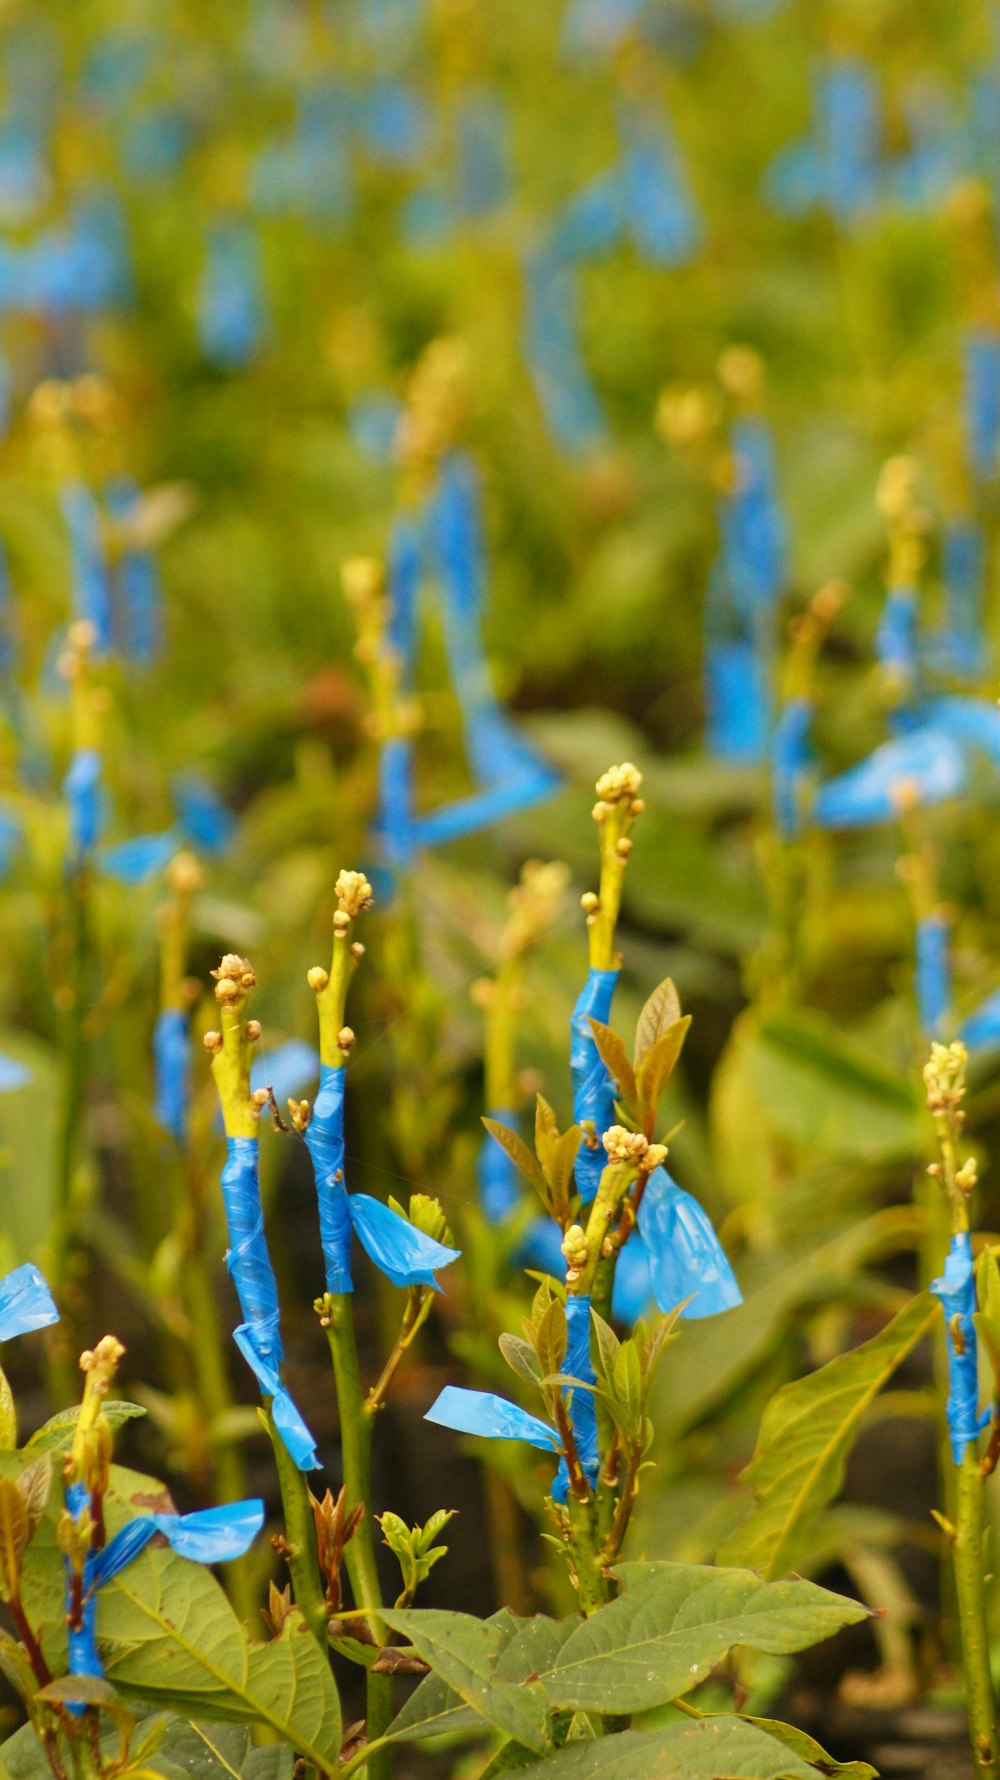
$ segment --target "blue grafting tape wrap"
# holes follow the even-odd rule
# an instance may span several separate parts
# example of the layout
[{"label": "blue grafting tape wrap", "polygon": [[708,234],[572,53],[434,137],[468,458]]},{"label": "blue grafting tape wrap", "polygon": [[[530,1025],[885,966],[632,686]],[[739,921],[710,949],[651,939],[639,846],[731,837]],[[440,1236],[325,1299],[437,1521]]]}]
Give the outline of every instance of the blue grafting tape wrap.
[{"label": "blue grafting tape wrap", "polygon": [[666,1314],[685,1299],[690,1299],[681,1315],[691,1320],[715,1315],[740,1304],[743,1299],[730,1265],[704,1209],[690,1194],[678,1187],[663,1167],[652,1172],[639,1206],[638,1225],[645,1246],[654,1297],[660,1311]]},{"label": "blue grafting tape wrap", "polygon": [[1000,1042],[1000,990],[997,990],[981,1004],[979,1008],[965,1021],[961,1029],[960,1036],[970,1050],[994,1045]]},{"label": "blue grafting tape wrap", "polygon": [[155,1117],[164,1128],[178,1143],[183,1142],[186,1135],[190,1093],[191,1051],[188,1015],[180,1009],[164,1009],[158,1017],[154,1031],[153,1048],[155,1071]]},{"label": "blue grafting tape wrap", "polygon": [[812,813],[818,826],[834,829],[847,829],[892,821],[899,816],[899,794],[904,786],[916,793],[919,804],[930,805],[949,799],[964,789],[967,777],[967,764],[962,745],[938,724],[928,724],[899,735],[878,747],[866,760],[819,786]]},{"label": "blue grafting tape wrap", "polygon": [[29,1262],[15,1269],[0,1282],[0,1343],[59,1321],[59,1313],[46,1282],[37,1268]]},{"label": "blue grafting tape wrap", "polygon": [[673,135],[665,114],[659,109],[655,118],[635,106],[622,106],[619,113],[619,127],[623,142],[623,185],[630,226],[641,257],[653,265],[674,266],[688,264],[698,248],[701,231]]},{"label": "blue grafting tape wrap", "polygon": [[973,473],[979,482],[991,482],[997,475],[1000,444],[1000,334],[995,327],[973,329],[966,335],[963,357],[966,448]]},{"label": "blue grafting tape wrap", "polygon": [[813,766],[814,758],[810,743],[810,732],[814,708],[812,698],[802,696],[788,699],[780,714],[771,740],[772,792],[775,820],[784,839],[792,839],[801,832],[804,818],[804,787]]},{"label": "blue grafting tape wrap", "polygon": [[[159,653],[162,641],[161,609],[162,605],[156,561],[151,550],[130,541],[119,555],[117,580],[122,602],[118,625],[123,650],[128,658],[142,665],[150,665]],[[134,479],[120,475],[108,481],[105,490],[106,503],[111,516],[126,524],[136,513],[141,499],[140,491]]]},{"label": "blue grafting tape wrap", "polygon": [[80,748],[74,754],[63,785],[69,812],[71,863],[78,868],[96,848],[100,836],[103,815],[101,793],[101,756],[94,748]]},{"label": "blue grafting tape wrap", "polygon": [[706,742],[710,751],[719,760],[753,764],[766,759],[769,710],[768,675],[754,642],[745,639],[707,638],[705,661]]},{"label": "blue grafting tape wrap", "polygon": [[[520,1205],[522,1196],[518,1171],[511,1158],[490,1132],[485,1131],[481,1142],[477,1166],[477,1176],[480,1204],[487,1223],[498,1226]],[[490,1109],[489,1118],[495,1122],[514,1129],[517,1122],[516,1113],[510,1108]]]},{"label": "blue grafting tape wrap", "polygon": [[876,657],[884,669],[909,682],[915,679],[918,667],[917,638],[918,604],[916,591],[909,588],[893,588],[887,594],[877,630],[874,645]]},{"label": "blue grafting tape wrap", "polygon": [[181,839],[176,830],[172,829],[157,833],[135,837],[102,850],[100,864],[103,875],[125,884],[138,884],[144,882],[164,869],[177,850]]},{"label": "blue grafting tape wrap", "polygon": [[[568,1297],[566,1305],[567,1329],[567,1348],[563,1369],[565,1375],[591,1385],[597,1383],[590,1350],[591,1302],[589,1294]],[[592,1489],[596,1490],[599,1462],[595,1395],[592,1390],[582,1388],[568,1389],[563,1393],[568,1403],[569,1417],[582,1469]],[[565,1503],[568,1489],[568,1477],[565,1459],[561,1458],[552,1489],[553,1500]]]},{"label": "blue grafting tape wrap", "polygon": [[722,558],[730,595],[736,609],[747,621],[772,610],[781,594],[786,571],[787,529],[777,495],[777,474],[771,433],[765,422],[757,416],[747,416],[734,423],[729,437],[735,465],[735,489],[720,504],[719,518],[722,535]]},{"label": "blue grafting tape wrap", "polygon": [[73,610],[75,619],[93,625],[96,651],[103,654],[113,646],[113,621],[111,595],[106,562],[101,537],[101,520],[96,501],[88,488],[80,482],[69,482],[60,490],[59,501],[69,535],[71,549]]},{"label": "blue grafting tape wrap", "polygon": [[944,638],[954,671],[972,677],[984,666],[986,647],[983,629],[983,606],[986,566],[985,546],[982,528],[969,520],[955,520],[946,527],[943,542],[943,573],[945,589]]},{"label": "blue grafting tape wrap", "polygon": [[575,1180],[582,1201],[586,1206],[594,1199],[607,1158],[601,1140],[603,1134],[615,1121],[613,1083],[597,1050],[589,1023],[590,1016],[606,1024],[610,1017],[612,1002],[620,971],[591,969],[573,1010],[570,1025],[570,1068],[573,1087],[574,1121],[579,1124],[592,1123],[597,1146],[591,1148],[585,1138],[576,1158]]},{"label": "blue grafting tape wrap", "polygon": [[538,1418],[496,1394],[447,1385],[424,1415],[424,1419],[456,1431],[490,1438],[521,1439],[536,1447],[551,1452],[559,1451],[559,1441],[555,1432]]},{"label": "blue grafting tape wrap", "polygon": [[933,1281],[930,1289],[942,1302],[947,1332],[949,1364],[949,1392],[946,1410],[954,1463],[961,1466],[966,1449],[989,1419],[988,1410],[980,1419],[978,1408],[977,1338],[973,1318],[976,1308],[976,1300],[971,1240],[967,1231],[952,1235],[943,1276]]},{"label": "blue grafting tape wrap", "polygon": [[203,355],[221,370],[236,370],[245,367],[257,352],[264,330],[264,304],[260,253],[256,233],[250,225],[236,219],[213,226],[209,236],[206,261],[198,295],[198,334]]},{"label": "blue grafting tape wrap", "polygon": [[256,1137],[229,1137],[221,1184],[230,1242],[225,1261],[239,1296],[244,1323],[234,1331],[234,1339],[257,1378],[263,1393],[273,1398],[272,1413],[275,1425],[299,1470],[318,1468],[314,1442],[281,1378],[283,1351],[280,1332],[277,1287],[266,1244],[258,1178],[258,1142]]},{"label": "blue grafting tape wrap", "polygon": [[959,695],[945,695],[925,701],[919,708],[918,715],[922,722],[945,732],[952,740],[969,744],[985,756],[994,767],[1000,768],[1000,711],[995,703],[982,699]]},{"label": "blue grafting tape wrap", "polygon": [[348,1194],[344,1173],[344,1092],[346,1071],[341,1067],[321,1065],[319,1089],[306,1137],[314,1167],[328,1292],[334,1295],[351,1291],[350,1238],[352,1226],[370,1258],[398,1288],[422,1283],[439,1290],[433,1271],[454,1261],[460,1253],[424,1234],[390,1208],[364,1194]]},{"label": "blue grafting tape wrap", "polygon": [[[84,1561],[82,1580],[83,1597],[79,1626],[67,1625],[68,1651],[68,1673],[73,1676],[102,1677],[104,1672],[96,1641],[96,1594],[93,1581],[94,1553],[89,1553]],[[89,1506],[89,1492],[83,1483],[73,1483],[65,1489],[66,1510],[77,1520]],[[64,1571],[66,1588],[67,1620],[72,1602],[73,1571],[68,1560],[64,1558]],[[72,1703],[66,1708],[75,1718],[83,1715],[85,1708],[82,1704]]]},{"label": "blue grafting tape wrap", "polygon": [[943,916],[936,914],[918,920],[916,932],[916,985],[921,1034],[929,1038],[940,1037],[948,1022],[952,1005],[949,945],[950,928]]},{"label": "blue grafting tape wrap", "polygon": [[322,1064],[320,1070],[320,1081],[305,1139],[312,1160],[318,1202],[321,1242],[324,1257],[326,1288],[333,1296],[353,1291],[351,1271],[351,1223],[344,1169],[344,1097],[346,1072],[345,1068]]},{"label": "blue grafting tape wrap", "polygon": [[603,409],[581,352],[578,284],[575,271],[556,253],[543,247],[526,258],[524,269],[525,292],[524,349],[538,398],[548,425],[558,444],[571,455],[583,455],[601,445],[607,433]]}]

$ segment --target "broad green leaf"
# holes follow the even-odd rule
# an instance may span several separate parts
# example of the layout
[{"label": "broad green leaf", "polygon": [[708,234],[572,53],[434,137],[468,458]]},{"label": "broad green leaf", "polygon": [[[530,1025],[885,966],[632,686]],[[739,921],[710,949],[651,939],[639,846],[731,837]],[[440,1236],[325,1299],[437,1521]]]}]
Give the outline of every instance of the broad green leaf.
[{"label": "broad green leaf", "polygon": [[548,1189],[541,1167],[536,1157],[516,1131],[500,1122],[484,1116],[482,1123],[491,1136],[498,1142],[518,1169],[538,1192],[544,1203],[548,1204]]},{"label": "broad green leaf", "polygon": [[162,1755],[181,1773],[192,1776],[192,1780],[291,1780],[295,1754],[288,1744],[276,1744],[255,1748],[250,1726],[204,1722],[200,1723],[171,1718],[157,1748],[154,1765],[158,1765]]},{"label": "broad green leaf", "polygon": [[[210,1571],[154,1543],[99,1592],[95,1625],[108,1679],[131,1703],[172,1710],[185,1717],[263,1724],[321,1768],[333,1768],[339,1755],[341,1732],[339,1700],[326,1657],[296,1612],[287,1620],[280,1639],[252,1644],[222,1589]],[[43,1647],[54,1674],[66,1672],[63,1563],[54,1538],[58,1505],[50,1501],[32,1539],[32,1562],[24,1574],[25,1607],[32,1622],[44,1624]],[[105,1509],[111,1534],[137,1513],[168,1510],[173,1506],[161,1483],[113,1465]],[[0,1475],[15,1477],[33,1460],[30,1454],[0,1454]]]},{"label": "broad green leaf", "polygon": [[652,1732],[629,1730],[602,1738],[568,1743],[549,1760],[527,1770],[554,1780],[723,1780],[817,1780],[817,1770],[759,1727],[735,1716],[724,1715],[673,1724]]},{"label": "broad green leaf", "polygon": [[388,1734],[392,1741],[416,1741],[446,1733],[483,1730],[483,1718],[479,1711],[466,1704],[461,1695],[432,1670],[419,1684],[392,1721]]},{"label": "broad green leaf", "polygon": [[8,1254],[0,1272],[27,1258],[41,1262],[50,1236],[54,1214],[53,1192],[56,1173],[57,1122],[52,1111],[60,1099],[60,1067],[56,1051],[26,1033],[5,1027],[0,1030],[0,1052],[25,1066],[31,1074],[23,1086],[0,1094],[0,1194],[4,1208],[4,1245]]},{"label": "broad green leaf", "polygon": [[0,1480],[0,1594],[6,1601],[18,1590],[20,1575],[21,1559],[31,1537],[31,1525],[27,1504],[15,1481],[3,1476]]},{"label": "broad green leaf", "polygon": [[544,1693],[537,1682],[511,1681],[498,1678],[498,1660],[508,1640],[499,1626],[466,1615],[435,1610],[388,1610],[383,1615],[390,1627],[407,1638],[447,1685],[483,1719],[516,1741],[542,1753],[551,1743]]},{"label": "broad green leaf", "polygon": [[620,1565],[618,1573],[626,1582],[626,1592],[579,1627],[566,1642],[556,1663],[539,1677],[552,1705],[618,1715],[659,1707],[695,1688],[732,1647],[743,1645],[771,1654],[790,1654],[823,1640],[843,1626],[869,1617],[864,1606],[805,1581],[765,1582],[751,1571],[669,1563],[645,1563]]},{"label": "broad green leaf", "polygon": [[754,1458],[741,1477],[755,1488],[756,1504],[718,1553],[720,1563],[749,1565],[766,1577],[784,1574],[796,1567],[801,1541],[816,1514],[835,1496],[842,1484],[846,1461],[867,1409],[898,1367],[941,1316],[937,1302],[924,1292],[907,1305],[879,1334],[861,1346],[834,1359],[818,1371],[783,1387],[771,1400],[764,1415]]},{"label": "broad green leaf", "polygon": [[498,1344],[503,1357],[512,1370],[527,1382],[538,1385],[543,1375],[537,1354],[531,1344],[524,1338],[505,1332],[499,1336]]},{"label": "broad green leaf", "polygon": [[636,1077],[622,1040],[612,1028],[588,1015],[588,1020],[598,1052],[609,1074],[617,1085],[619,1097],[632,1106],[636,1100]]},{"label": "broad green leaf", "polygon": [[748,1059],[750,1082],[775,1132],[810,1149],[871,1161],[919,1154],[923,1142],[922,1107],[917,1093],[909,1084],[845,1038],[833,1022],[815,1013],[798,1012],[794,1017],[772,1018],[759,1026],[751,1037]]},{"label": "broad green leaf", "polygon": [[666,978],[660,982],[647,999],[641,1011],[636,1030],[634,1054],[634,1067],[637,1072],[643,1059],[660,1037],[681,1018],[682,1011],[679,997],[672,979]]},{"label": "broad green leaf", "polygon": [[591,1320],[597,1352],[597,1370],[602,1380],[610,1383],[613,1378],[614,1365],[622,1343],[611,1327],[599,1313],[591,1309]]},{"label": "broad green leaf", "polygon": [[744,1722],[755,1726],[777,1740],[794,1754],[832,1780],[878,1780],[877,1770],[864,1761],[839,1762],[833,1758],[811,1737],[797,1728],[773,1719],[743,1715]]},{"label": "broad green leaf", "polygon": [[539,1764],[535,1753],[512,1740],[508,1740],[501,1746],[478,1776],[478,1780],[496,1780],[497,1776],[533,1767],[538,1771],[547,1768],[548,1763]]},{"label": "broad green leaf", "polygon": [[[36,1452],[68,1450],[72,1443],[79,1414],[79,1404],[56,1414],[32,1435],[26,1443],[26,1448]],[[102,1405],[102,1413],[114,1431],[129,1420],[147,1415],[146,1409],[140,1405],[125,1401],[110,1400]]]},{"label": "broad green leaf", "polygon": [[535,1336],[538,1359],[544,1375],[553,1375],[560,1372],[567,1349],[567,1319],[565,1310],[559,1299],[554,1299],[548,1305],[539,1320]]}]

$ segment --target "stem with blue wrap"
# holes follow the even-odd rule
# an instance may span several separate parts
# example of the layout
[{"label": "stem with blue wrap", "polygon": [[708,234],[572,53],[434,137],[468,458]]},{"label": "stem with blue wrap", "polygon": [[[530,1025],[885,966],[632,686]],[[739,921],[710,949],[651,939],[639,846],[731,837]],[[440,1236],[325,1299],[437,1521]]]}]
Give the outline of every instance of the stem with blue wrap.
[{"label": "stem with blue wrap", "polygon": [[318,1465],[311,1437],[285,1386],[276,1283],[266,1245],[257,1172],[257,1152],[261,1097],[250,1089],[251,1050],[260,1035],[259,1024],[247,1018],[248,995],[256,980],[248,961],[227,953],[214,975],[222,1031],[206,1033],[205,1045],[211,1056],[227,1141],[227,1158],[221,1180],[230,1239],[227,1264],[237,1291],[244,1320],[233,1336],[260,1384],[264,1412],[275,1453],[288,1538],[286,1552],[296,1603],[324,1652],[328,1650],[326,1598],[321,1576],[310,1494],[303,1472]]},{"label": "stem with blue wrap", "polygon": [[[375,1408],[363,1390],[355,1334],[349,1252],[351,1225],[346,1209],[346,1193],[325,1196],[318,1167],[317,1179],[324,1230],[324,1250],[329,1289],[316,1305],[327,1334],[333,1367],[340,1425],[343,1478],[347,1513],[361,1506],[365,1511],[343,1554],[356,1605],[369,1611],[369,1629],[381,1645],[389,1636],[380,1615],[383,1604],[375,1551],[372,1494],[372,1439]],[[338,907],[334,915],[333,953],[329,972],[317,966],[307,976],[317,1000],[321,1063],[325,1078],[312,1119],[324,1115],[324,1092],[330,1101],[329,1116],[341,1159],[339,1187],[343,1187],[342,1117],[344,1069],[354,1035],[345,1024],[347,991],[363,947],[351,938],[355,919],[371,902],[371,887],[361,874],[342,872],[337,879]],[[382,1738],[394,1714],[393,1677],[366,1670],[366,1738],[372,1745]],[[391,1747],[375,1749],[364,1768],[369,1780],[390,1780],[395,1765]]]},{"label": "stem with blue wrap", "polygon": [[949,1360],[948,1420],[956,1475],[955,1523],[940,1519],[952,1545],[970,1736],[977,1780],[989,1780],[996,1772],[997,1710],[990,1667],[983,1540],[985,1475],[979,1452],[978,1371],[977,1365],[976,1290],[971,1250],[969,1204],[977,1179],[973,1157],[960,1162],[967,1053],[961,1042],[949,1045],[933,1044],[923,1077],[941,1160],[928,1170],[942,1187],[949,1210],[952,1238],[944,1274],[931,1288],[942,1301],[947,1331]]}]

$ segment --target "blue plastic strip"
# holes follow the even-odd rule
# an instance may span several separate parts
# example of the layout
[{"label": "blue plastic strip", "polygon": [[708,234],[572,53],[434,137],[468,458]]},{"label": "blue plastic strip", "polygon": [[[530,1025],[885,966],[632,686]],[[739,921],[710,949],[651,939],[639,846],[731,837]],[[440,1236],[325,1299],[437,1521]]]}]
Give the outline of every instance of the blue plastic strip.
[{"label": "blue plastic strip", "polygon": [[769,715],[768,676],[757,649],[751,641],[709,639],[706,646],[705,671],[706,739],[709,750],[717,759],[736,763],[757,764],[767,758]]},{"label": "blue plastic strip", "polygon": [[539,1419],[495,1394],[450,1386],[446,1386],[426,1413],[424,1419],[458,1432],[503,1439],[519,1439],[546,1451],[559,1452],[559,1440],[555,1432]]},{"label": "blue plastic strip", "polygon": [[273,1397],[272,1411],[274,1422],[299,1470],[317,1469],[319,1463],[312,1438],[280,1377],[283,1360],[276,1281],[266,1245],[258,1177],[258,1140],[254,1137],[231,1137],[227,1139],[227,1159],[220,1178],[230,1242],[226,1263],[239,1297],[244,1323],[234,1331],[234,1339],[256,1376],[264,1394]]},{"label": "blue plastic strip", "polygon": [[665,1314],[690,1297],[681,1316],[693,1320],[715,1315],[741,1304],[742,1296],[731,1267],[705,1211],[691,1195],[677,1186],[663,1167],[652,1173],[639,1206],[638,1225],[645,1247],[654,1297],[659,1310]]},{"label": "blue plastic strip", "polygon": [[188,1014],[180,1009],[164,1009],[159,1015],[154,1029],[153,1046],[155,1073],[155,1115],[158,1121],[179,1144],[185,1141],[190,1100],[191,1048]]},{"label": "blue plastic strip", "polygon": [[60,490],[59,501],[69,535],[71,551],[73,612],[76,620],[89,623],[93,627],[96,651],[103,654],[113,646],[113,618],[111,593],[101,533],[101,521],[96,501],[88,488],[80,482],[70,482]]},{"label": "blue plastic strip", "polygon": [[319,1086],[305,1138],[312,1162],[317,1193],[321,1239],[325,1268],[326,1289],[334,1296],[353,1291],[351,1271],[351,1223],[344,1169],[344,1096],[346,1072],[344,1068],[321,1065]]},{"label": "blue plastic strip", "polygon": [[127,885],[141,884],[163,871],[178,849],[181,840],[176,829],[171,829],[158,833],[135,837],[102,850],[100,859],[101,869],[105,876]]},{"label": "blue plastic strip", "polygon": [[[492,1225],[502,1224],[521,1203],[522,1194],[517,1167],[500,1144],[487,1130],[480,1146],[477,1168],[477,1174],[480,1204],[487,1222]],[[516,1128],[517,1114],[510,1108],[490,1109],[489,1117],[495,1122],[511,1128]]]},{"label": "blue plastic strip", "polygon": [[612,1313],[615,1319],[630,1327],[650,1310],[654,1303],[647,1249],[639,1233],[634,1231],[620,1251],[615,1269],[612,1298]]},{"label": "blue plastic strip", "polygon": [[71,864],[78,868],[92,855],[99,841],[103,820],[101,789],[101,756],[95,748],[86,748],[75,751],[63,785],[69,812]]},{"label": "blue plastic strip", "polygon": [[525,261],[525,307],[523,346],[537,395],[548,425],[557,442],[571,455],[583,455],[600,446],[608,435],[603,411],[580,347],[579,301],[576,274],[556,253],[544,250],[533,254]]},{"label": "blue plastic strip", "polygon": [[11,1092],[25,1085],[31,1078],[32,1073],[30,1069],[13,1058],[0,1054],[0,1093]]},{"label": "blue plastic strip", "polygon": [[0,1282],[0,1342],[5,1342],[27,1332],[31,1332],[53,1324],[59,1320],[59,1313],[44,1278],[36,1267],[28,1262],[15,1269]]},{"label": "blue plastic strip", "polygon": [[[578,1153],[575,1165],[576,1187],[585,1206],[594,1199],[607,1158],[601,1142],[604,1133],[615,1121],[613,1083],[597,1050],[589,1023],[591,1017],[605,1024],[609,1021],[614,992],[620,972],[616,970],[606,971],[591,969],[573,1010],[570,1025],[570,1068],[573,1087],[574,1121],[585,1128],[585,1140]],[[592,1125],[597,1144],[592,1148],[588,1142],[587,1125]]]},{"label": "blue plastic strip", "polygon": [[433,1272],[456,1259],[460,1251],[445,1246],[418,1230],[390,1208],[363,1194],[348,1194],[344,1171],[344,1092],[346,1071],[341,1067],[321,1065],[320,1084],[306,1136],[316,1183],[327,1290],[334,1295],[352,1291],[350,1244],[352,1226],[370,1258],[397,1287],[424,1284],[439,1290]]},{"label": "blue plastic strip", "polygon": [[[583,1385],[597,1384],[590,1351],[591,1301],[589,1294],[569,1297],[566,1304],[567,1330],[567,1349],[563,1369],[566,1376],[580,1380]],[[592,1489],[596,1490],[599,1462],[597,1435],[596,1401],[593,1391],[588,1389],[566,1389],[564,1393],[581,1467]],[[568,1490],[568,1475],[565,1459],[561,1458],[552,1489],[553,1500],[565,1502]]]},{"label": "blue plastic strip", "polygon": [[984,540],[981,528],[967,520],[953,521],[946,527],[943,542],[943,567],[946,602],[944,621],[944,641],[953,671],[971,678],[983,669],[986,652],[983,624],[983,606],[986,570]]},{"label": "blue plastic strip", "polygon": [[633,106],[622,107],[619,123],[624,145],[623,164],[624,198],[630,225],[640,254],[648,263],[661,266],[679,266],[689,263],[700,245],[701,231],[689,189],[681,167],[678,152],[665,115],[660,111],[654,121]]},{"label": "blue plastic strip", "polygon": [[920,708],[918,713],[922,722],[944,732],[953,739],[976,748],[995,767],[1000,769],[1000,710],[994,702],[963,696],[944,696],[926,701]]},{"label": "blue plastic strip", "polygon": [[207,360],[224,371],[244,368],[256,355],[264,332],[264,305],[260,256],[256,234],[248,225],[235,221],[215,226],[209,236],[207,258],[199,292],[198,323],[200,346]]},{"label": "blue plastic strip", "polygon": [[1000,989],[997,989],[962,1025],[960,1036],[970,1050],[984,1048],[1000,1043]]},{"label": "blue plastic strip", "polygon": [[898,813],[900,795],[905,791],[922,804],[936,804],[955,796],[964,789],[968,772],[961,745],[939,725],[925,725],[883,744],[857,766],[819,786],[814,806],[814,818],[819,826],[834,829],[848,829],[895,820]]},{"label": "blue plastic strip", "polygon": [[916,986],[921,1034],[927,1038],[941,1038],[949,1022],[952,1004],[949,937],[951,929],[942,915],[932,915],[919,920],[916,932]]},{"label": "blue plastic strip", "polygon": [[952,1236],[943,1276],[933,1281],[930,1289],[942,1302],[947,1332],[949,1364],[949,1392],[946,1410],[954,1463],[961,1466],[967,1446],[974,1441],[989,1415],[980,1418],[978,1408],[977,1336],[973,1319],[976,1308],[974,1273],[970,1236],[966,1231]]},{"label": "blue plastic strip", "polygon": [[501,207],[511,195],[511,177],[507,116],[503,103],[497,94],[483,88],[467,94],[460,104],[455,121],[459,215],[478,218]]},{"label": "blue plastic strip", "polygon": [[224,854],[234,839],[237,825],[236,818],[206,778],[198,772],[190,771],[173,778],[171,788],[178,824],[186,839],[205,853],[215,856]]},{"label": "blue plastic strip", "polygon": [[1000,332],[993,327],[973,329],[966,335],[963,357],[964,381],[964,406],[966,445],[970,465],[979,483],[991,482],[997,477],[1000,446]]},{"label": "blue plastic strip", "polygon": [[805,816],[803,792],[814,768],[814,755],[809,741],[814,708],[812,698],[796,697],[786,702],[776,723],[771,743],[772,793],[775,818],[780,832],[785,839],[792,839],[801,832]]},{"label": "blue plastic strip", "polygon": [[420,1231],[392,1209],[367,1195],[355,1193],[348,1195],[348,1208],[352,1225],[366,1253],[393,1284],[401,1289],[415,1285],[424,1285],[440,1291],[434,1272],[458,1258],[460,1251],[446,1246]]},{"label": "blue plastic strip", "polygon": [[[151,665],[159,653],[162,642],[162,603],[156,561],[151,551],[129,543],[119,556],[117,579],[122,608],[118,616],[118,628],[121,644],[127,657],[143,666]],[[121,476],[112,479],[106,484],[105,497],[109,512],[120,522],[127,522],[134,513],[140,500],[140,490],[133,478]]]},{"label": "blue plastic strip", "polygon": [[232,1561],[245,1553],[261,1529],[264,1521],[264,1504],[259,1498],[221,1505],[183,1515],[160,1513],[137,1517],[126,1524],[92,1560],[92,1587],[100,1589],[139,1555],[156,1535],[161,1535],[178,1555],[196,1563],[209,1564]]},{"label": "blue plastic strip", "polygon": [[917,634],[918,604],[916,591],[909,588],[892,588],[886,596],[875,639],[875,654],[883,668],[908,684],[914,683],[918,668]]}]

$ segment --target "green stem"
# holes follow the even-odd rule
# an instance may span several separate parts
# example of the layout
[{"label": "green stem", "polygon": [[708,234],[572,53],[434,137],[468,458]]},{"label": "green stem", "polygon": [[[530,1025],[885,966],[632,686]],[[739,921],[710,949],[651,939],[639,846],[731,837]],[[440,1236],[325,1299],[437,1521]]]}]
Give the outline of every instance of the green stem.
[{"label": "green stem", "polygon": [[[341,1432],[342,1464],[347,1513],[362,1503],[366,1514],[345,1549],[345,1561],[356,1604],[369,1610],[371,1630],[381,1643],[388,1634],[379,1613],[383,1605],[377,1567],[373,1532],[371,1459],[373,1416],[366,1406],[355,1340],[352,1294],[329,1295],[325,1301],[328,1339],[334,1371]],[[392,1677],[368,1670],[366,1674],[366,1726],[369,1745],[380,1742],[394,1714],[394,1691]],[[367,1764],[368,1780],[392,1780],[393,1754],[388,1746],[377,1749]]]},{"label": "green stem", "polygon": [[[87,1048],[85,1028],[85,1006],[89,967],[88,875],[85,867],[73,875],[70,887],[70,966],[67,994],[68,1003],[62,1022],[61,1041],[64,1071],[56,1167],[56,1212],[52,1229],[48,1275],[53,1294],[62,1314],[67,1315],[66,1292],[74,1232],[75,1172],[87,1074]],[[49,1344],[49,1381],[56,1408],[75,1395],[75,1371],[71,1355],[72,1343],[63,1329]]]},{"label": "green stem", "polygon": [[276,1460],[288,1548],[287,1558],[296,1604],[324,1652],[328,1654],[327,1607],[319,1565],[314,1520],[307,1482],[288,1452],[273,1420],[271,1398],[264,1398],[264,1410]]},{"label": "green stem", "polygon": [[577,1580],[576,1584],[580,1608],[587,1617],[606,1604],[610,1597],[608,1580],[602,1573],[599,1555],[596,1504],[592,1495],[582,1502],[570,1492],[567,1499],[570,1528],[570,1546]]},{"label": "green stem", "polygon": [[990,1668],[983,1565],[983,1481],[975,1441],[968,1444],[957,1474],[956,1531],[952,1546],[966,1687],[970,1737],[977,1780],[992,1780],[995,1776],[997,1715]]}]

